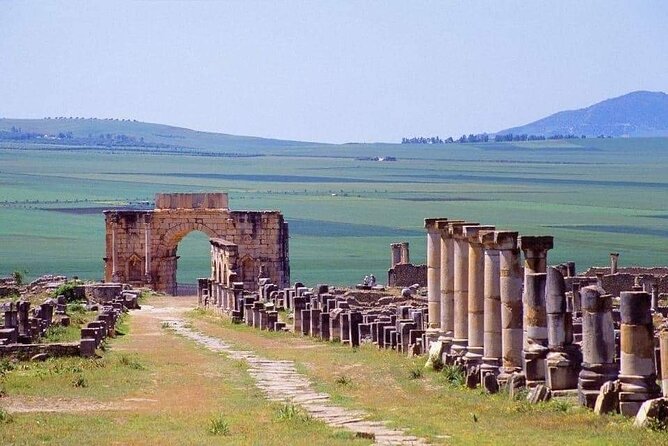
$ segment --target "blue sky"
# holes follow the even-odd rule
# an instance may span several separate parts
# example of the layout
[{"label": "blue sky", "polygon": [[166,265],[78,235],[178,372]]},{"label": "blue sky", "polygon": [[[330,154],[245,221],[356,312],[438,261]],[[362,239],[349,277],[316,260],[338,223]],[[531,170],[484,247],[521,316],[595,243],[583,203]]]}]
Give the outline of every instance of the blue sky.
[{"label": "blue sky", "polygon": [[0,117],[76,116],[129,118],[225,133],[332,142],[361,141],[398,141],[403,136],[428,135],[446,136],[498,130],[528,122],[563,109],[577,108],[635,90],[668,91],[668,3],[659,1],[437,1],[383,2],[313,1],[201,1],[66,2],[0,1]]}]

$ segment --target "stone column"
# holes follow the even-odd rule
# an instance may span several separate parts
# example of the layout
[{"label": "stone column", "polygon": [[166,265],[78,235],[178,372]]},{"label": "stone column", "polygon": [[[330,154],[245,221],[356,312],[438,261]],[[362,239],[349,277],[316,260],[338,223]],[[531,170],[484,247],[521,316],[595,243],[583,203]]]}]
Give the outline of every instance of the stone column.
[{"label": "stone column", "polygon": [[620,337],[620,369],[619,378],[621,385],[619,396],[620,412],[627,416],[635,416],[644,401],[659,397],[660,390],[656,383],[656,374],[652,316],[650,307],[651,303],[651,297],[647,292],[620,292],[620,312],[621,316]]},{"label": "stone column", "polygon": [[428,298],[429,327],[437,329],[440,327],[440,234],[436,227],[436,220],[447,220],[445,219],[429,218],[424,220],[424,225],[427,232],[427,276]]},{"label": "stone column", "polygon": [[473,226],[464,226],[463,231],[468,243],[468,346],[465,358],[465,363],[468,368],[479,365],[482,362],[484,339],[484,252],[482,243],[480,242],[479,235],[481,230],[494,230],[494,226],[487,226],[475,225]]},{"label": "stone column", "polygon": [[481,380],[483,380],[485,374],[490,374],[497,375],[501,364],[502,350],[501,339],[501,314],[500,291],[500,266],[499,253],[494,242],[494,231],[481,231],[479,237],[484,249],[484,336],[483,355],[481,369]]},{"label": "stone column", "polygon": [[401,263],[404,264],[408,264],[410,263],[409,242],[401,242],[400,245],[400,255]]},{"label": "stone column", "polygon": [[502,364],[500,368],[499,381],[502,384],[506,383],[511,374],[521,370],[522,366],[522,298],[521,294],[522,280],[522,275],[520,263],[520,252],[517,245],[519,233],[507,231],[494,231],[494,242],[500,254],[500,290],[502,338]]},{"label": "stone column", "polygon": [[658,281],[659,279],[655,277],[651,284],[651,309],[653,312],[657,312],[659,308],[659,285]]},{"label": "stone column", "polygon": [[610,295],[600,295],[598,287],[594,286],[587,286],[580,290],[582,317],[582,363],[578,383],[578,397],[581,404],[593,409],[601,386],[608,381],[613,381],[617,378],[618,372],[615,362],[615,344],[614,323],[612,313],[612,300]]},{"label": "stone column", "polygon": [[476,223],[449,223],[449,229],[450,235],[453,239],[454,263],[454,317],[453,338],[451,351],[454,356],[463,356],[466,352],[466,348],[468,344],[468,275],[469,265],[468,261],[469,251],[469,244],[464,232],[464,226],[472,226]]},{"label": "stone column", "polygon": [[150,254],[150,245],[151,241],[150,236],[150,225],[148,221],[145,221],[144,225],[145,233],[145,238],[144,242],[145,246],[145,282],[150,285],[152,282],[151,278],[150,261],[151,263]]},{"label": "stone column", "polygon": [[618,271],[618,265],[619,253],[610,253],[610,259],[611,265],[610,270],[610,274],[616,274]]},{"label": "stone column", "polygon": [[523,296],[523,312],[525,321],[526,339],[523,350],[524,368],[527,386],[532,387],[545,383],[546,375],[545,361],[548,351],[547,346],[548,340],[547,319],[545,297],[546,273],[525,273],[525,288]]},{"label": "stone column", "polygon": [[21,300],[17,304],[17,311],[18,327],[18,331],[19,335],[29,336],[29,324],[28,320],[29,318],[30,302]]},{"label": "stone column", "polygon": [[661,374],[662,392],[664,397],[668,397],[668,327],[664,327],[661,331],[659,335],[660,345],[660,366]]},{"label": "stone column", "polygon": [[391,264],[390,268],[392,269],[393,268],[397,265],[401,263],[401,244],[397,243],[393,243],[389,246],[391,246]]},{"label": "stone column", "polygon": [[[454,242],[450,234],[448,223],[465,223],[462,221],[453,221],[441,220],[436,222],[436,226],[440,232],[441,240],[441,272],[440,277],[441,293],[440,297],[441,301],[441,330],[446,339],[452,339],[454,332]],[[450,340],[446,349],[449,350]]]},{"label": "stone column", "polygon": [[[553,236],[521,236],[519,239],[519,245],[520,249],[524,254],[524,290],[527,291],[527,275],[533,273],[545,273],[547,265],[547,251],[553,248]],[[526,344],[527,340],[526,327],[523,333],[523,343]],[[523,324],[525,328],[528,324],[525,312]]]},{"label": "stone column", "polygon": [[546,272],[547,262],[547,251],[553,248],[553,236],[521,236],[519,239],[519,248],[523,251],[525,260],[524,263],[525,273],[542,273]]},{"label": "stone column", "polygon": [[552,391],[577,388],[578,378],[582,356],[577,346],[573,345],[572,313],[567,312],[567,302],[564,277],[556,268],[550,267],[547,270],[546,299],[547,325],[548,331],[548,345],[549,351],[546,358],[547,378],[547,385]]},{"label": "stone column", "polygon": [[120,278],[117,269],[117,258],[116,235],[116,226],[112,224],[112,274],[111,279],[112,277],[112,282],[119,282]]}]

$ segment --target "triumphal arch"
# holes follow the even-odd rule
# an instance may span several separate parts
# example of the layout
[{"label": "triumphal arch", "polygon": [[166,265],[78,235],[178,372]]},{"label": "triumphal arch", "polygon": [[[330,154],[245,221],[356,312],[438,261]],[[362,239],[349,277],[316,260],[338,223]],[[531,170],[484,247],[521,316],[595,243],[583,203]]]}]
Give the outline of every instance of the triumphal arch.
[{"label": "triumphal arch", "polygon": [[227,193],[172,193],[155,195],[155,210],[104,210],[106,226],[105,280],[109,282],[121,282],[139,286],[148,286],[157,291],[176,294],[177,247],[180,241],[191,231],[203,231],[211,240],[212,263],[211,278],[221,279],[223,275],[234,275],[235,280],[252,289],[257,286],[257,280],[260,276],[270,278],[272,282],[284,287],[289,286],[288,225],[279,211],[239,211],[229,210]]}]

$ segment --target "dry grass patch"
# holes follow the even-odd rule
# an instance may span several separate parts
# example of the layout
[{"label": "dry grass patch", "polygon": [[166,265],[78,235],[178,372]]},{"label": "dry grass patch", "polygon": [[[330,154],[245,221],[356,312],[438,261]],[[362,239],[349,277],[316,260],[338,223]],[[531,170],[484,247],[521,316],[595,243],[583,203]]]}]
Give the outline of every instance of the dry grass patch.
[{"label": "dry grass patch", "polygon": [[[216,443],[247,445],[275,445],[350,444],[354,439],[348,433],[329,428],[321,422],[297,420],[277,423],[276,414],[279,406],[265,399],[247,372],[244,363],[207,350],[162,328],[162,318],[178,316],[179,302],[175,308],[140,311],[131,313],[129,334],[111,341],[108,350],[101,359],[91,361],[78,358],[55,359],[40,363],[21,363],[4,373],[4,385],[9,397],[0,398],[0,406],[9,405],[3,412],[10,421],[0,426],[0,444],[32,444],[45,443],[59,445],[85,444],[162,445],[200,445]],[[150,304],[164,307],[173,302],[164,298],[150,299]],[[81,375],[87,385],[74,387],[72,383]],[[11,412],[21,402],[32,410]],[[369,444],[369,440],[359,440],[359,444]]]}]

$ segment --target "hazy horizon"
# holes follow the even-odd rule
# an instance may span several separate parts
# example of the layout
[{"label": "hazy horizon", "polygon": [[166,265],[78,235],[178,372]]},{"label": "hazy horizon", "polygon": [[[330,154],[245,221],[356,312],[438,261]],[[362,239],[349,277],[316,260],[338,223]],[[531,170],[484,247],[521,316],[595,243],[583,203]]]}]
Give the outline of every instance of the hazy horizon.
[{"label": "hazy horizon", "polygon": [[221,133],[318,142],[398,142],[403,136],[456,136],[466,133],[492,132],[534,121],[558,111],[576,109],[637,90],[668,91],[668,28],[664,27],[668,5],[653,1],[636,4],[621,2],[484,2],[473,4],[454,2],[419,2],[408,4],[373,2],[160,2],[156,1],[99,3],[53,1],[48,3],[3,1],[0,31],[0,116],[10,118],[35,118],[65,116],[131,119]]}]

